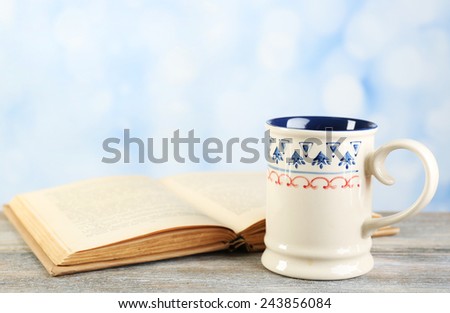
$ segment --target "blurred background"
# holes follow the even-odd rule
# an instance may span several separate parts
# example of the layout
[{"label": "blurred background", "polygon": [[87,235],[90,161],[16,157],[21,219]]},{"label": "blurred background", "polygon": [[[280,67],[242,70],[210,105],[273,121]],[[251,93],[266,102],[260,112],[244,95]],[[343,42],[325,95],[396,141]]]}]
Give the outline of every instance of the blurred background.
[{"label": "blurred background", "polygon": [[[160,1],[28,1],[0,0],[0,199],[4,204],[15,194],[92,177],[123,174],[142,174],[157,178],[183,172],[206,170],[265,170],[264,159],[252,165],[239,163],[239,150],[234,155],[233,162],[179,164],[173,160],[165,164],[139,163],[135,151],[130,163],[103,164],[102,157],[110,157],[101,146],[107,137],[123,138],[123,129],[128,128],[133,137],[154,138],[155,156],[161,151],[161,138],[170,137],[177,128],[184,137],[192,128],[199,138],[263,137],[264,121],[272,117],[292,115],[333,115],[364,118],[380,125],[375,144],[380,145],[392,139],[407,137],[422,141],[436,154],[441,172],[439,190],[427,211],[450,211],[450,164],[445,159],[450,150],[450,0],[422,0],[358,1],[354,0],[268,1],[188,1],[184,0]],[[375,186],[375,210],[399,210],[413,202],[424,184],[421,163],[409,153],[401,151],[389,157],[387,167],[398,182],[394,187]]]}]

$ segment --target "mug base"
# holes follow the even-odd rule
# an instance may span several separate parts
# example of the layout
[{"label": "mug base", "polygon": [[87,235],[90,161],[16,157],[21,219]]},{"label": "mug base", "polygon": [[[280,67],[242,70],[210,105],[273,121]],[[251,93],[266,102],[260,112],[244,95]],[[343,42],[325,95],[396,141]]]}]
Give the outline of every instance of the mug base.
[{"label": "mug base", "polygon": [[315,260],[308,258],[297,257],[285,255],[266,249],[261,258],[262,264],[269,270],[278,274],[294,278],[313,280],[338,280],[347,279],[363,275],[372,269],[374,264],[372,255],[368,253],[354,257],[342,259],[331,259],[325,260],[323,259]]}]

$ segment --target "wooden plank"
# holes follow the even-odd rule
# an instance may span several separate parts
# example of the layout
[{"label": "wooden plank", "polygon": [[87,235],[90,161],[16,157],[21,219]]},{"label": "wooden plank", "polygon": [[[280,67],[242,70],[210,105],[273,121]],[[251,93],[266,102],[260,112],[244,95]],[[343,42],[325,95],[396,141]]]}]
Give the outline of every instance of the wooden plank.
[{"label": "wooden plank", "polygon": [[104,270],[59,277],[50,277],[0,211],[0,292],[450,292],[450,213],[422,213],[400,224],[401,232],[397,236],[376,238],[372,251],[375,258],[375,268],[368,274],[352,279],[340,281],[310,281],[287,278],[271,273],[260,264],[260,253],[219,252]]}]

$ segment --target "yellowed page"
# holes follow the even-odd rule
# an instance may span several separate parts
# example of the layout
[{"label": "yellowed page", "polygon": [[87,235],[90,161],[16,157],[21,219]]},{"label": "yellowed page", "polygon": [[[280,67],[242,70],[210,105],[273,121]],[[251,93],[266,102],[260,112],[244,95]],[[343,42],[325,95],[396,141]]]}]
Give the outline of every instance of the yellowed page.
[{"label": "yellowed page", "polygon": [[210,217],[221,222],[225,226],[238,233],[253,224],[265,218],[265,185],[266,181],[264,172],[200,172],[173,176],[161,179],[162,182],[187,201]]},{"label": "yellowed page", "polygon": [[[93,248],[157,231],[182,226],[207,225],[219,225],[216,221],[204,215],[180,199],[161,184],[147,177],[141,176],[125,176],[94,179],[45,190],[23,194],[18,197],[36,218],[52,235],[55,239],[71,251],[76,251]],[[39,243],[39,233],[25,225]],[[20,219],[21,211],[16,209],[15,213]]]}]

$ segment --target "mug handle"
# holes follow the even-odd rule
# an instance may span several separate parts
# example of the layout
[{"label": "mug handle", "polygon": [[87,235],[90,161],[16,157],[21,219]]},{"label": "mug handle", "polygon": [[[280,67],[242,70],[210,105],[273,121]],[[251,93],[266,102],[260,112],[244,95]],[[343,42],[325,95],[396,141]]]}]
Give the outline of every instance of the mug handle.
[{"label": "mug handle", "polygon": [[370,218],[363,223],[362,232],[364,237],[371,236],[378,228],[390,225],[398,222],[416,213],[422,209],[430,202],[436,191],[439,178],[439,172],[437,162],[434,156],[430,150],[422,144],[414,140],[408,139],[402,139],[393,141],[379,148],[368,157],[366,167],[368,175],[374,175],[381,183],[388,185],[392,185],[395,181],[387,172],[384,165],[386,158],[390,152],[399,149],[405,149],[414,152],[420,159],[425,171],[425,183],[421,194],[417,200],[407,209],[386,217],[376,218]]}]

